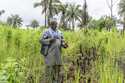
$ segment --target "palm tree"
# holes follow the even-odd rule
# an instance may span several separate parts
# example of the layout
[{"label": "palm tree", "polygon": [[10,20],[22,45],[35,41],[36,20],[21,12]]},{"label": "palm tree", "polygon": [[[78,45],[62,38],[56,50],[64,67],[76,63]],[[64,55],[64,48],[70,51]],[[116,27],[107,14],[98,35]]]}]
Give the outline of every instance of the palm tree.
[{"label": "palm tree", "polygon": [[60,12],[61,12],[61,16],[60,20],[59,27],[64,27],[62,28],[66,27],[64,28],[68,27],[66,25],[65,18],[66,20],[66,15],[68,7],[68,4],[64,5],[62,4],[58,7]]},{"label": "palm tree", "polygon": [[17,15],[11,15],[11,16],[7,18],[7,24],[11,25],[12,27],[16,28],[21,26],[23,21],[21,17],[18,16],[20,15],[15,14]]},{"label": "palm tree", "polygon": [[76,19],[77,21],[79,19],[79,15],[78,15],[80,12],[80,8],[79,10],[80,6],[81,5],[76,5],[72,4],[74,5],[70,4],[67,10],[66,15],[66,20],[70,23],[72,24],[72,30],[74,30],[75,26]]},{"label": "palm tree", "polygon": [[0,16],[5,13],[5,10],[1,10],[0,12]]},{"label": "palm tree", "polygon": [[81,16],[79,16],[80,18],[79,19],[81,28],[82,27],[87,26],[89,20],[89,16],[87,10],[87,4],[86,0],[84,0],[84,3],[83,8],[80,12],[82,13],[78,14]]},{"label": "palm tree", "polygon": [[48,18],[48,24],[50,22],[50,18],[51,18],[56,14],[58,13],[58,7],[53,4],[56,3],[60,3],[60,1],[58,0],[41,0],[41,2],[40,3],[36,3],[35,2],[34,7],[42,6],[43,7],[42,14],[45,13],[45,26],[46,28],[47,24],[46,22]]},{"label": "palm tree", "polygon": [[36,20],[32,20],[30,26],[34,28],[38,27],[39,26],[39,22]]},{"label": "palm tree", "polygon": [[123,17],[124,24],[123,28],[124,26],[123,30],[125,30],[125,0],[120,0],[119,7],[119,13],[121,17]]}]

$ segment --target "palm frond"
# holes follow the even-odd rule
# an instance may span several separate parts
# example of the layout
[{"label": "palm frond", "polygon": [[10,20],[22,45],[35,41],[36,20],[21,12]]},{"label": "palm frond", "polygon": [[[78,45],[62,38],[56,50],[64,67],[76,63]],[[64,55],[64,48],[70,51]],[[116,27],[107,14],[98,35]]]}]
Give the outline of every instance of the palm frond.
[{"label": "palm frond", "polygon": [[41,3],[35,3],[34,6],[35,7],[41,6],[43,4]]}]

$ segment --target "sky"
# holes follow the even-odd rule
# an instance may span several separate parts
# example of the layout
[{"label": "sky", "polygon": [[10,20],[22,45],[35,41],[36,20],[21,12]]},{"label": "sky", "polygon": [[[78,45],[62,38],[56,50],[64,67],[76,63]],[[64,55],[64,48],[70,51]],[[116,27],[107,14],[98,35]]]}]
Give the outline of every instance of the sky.
[{"label": "sky", "polygon": [[[5,14],[3,14],[0,18],[0,20],[6,21],[7,17],[11,15],[12,14],[19,14],[21,18],[22,18],[25,25],[28,25],[29,24],[31,20],[35,19],[39,21],[42,26],[44,23],[44,15],[41,15],[42,7],[34,8],[33,5],[35,2],[39,2],[41,0],[0,0],[0,10],[4,9],[6,11]],[[110,15],[110,12],[106,2],[106,0],[87,0],[88,8],[89,15],[96,19],[100,18],[102,16],[106,15]],[[64,3],[79,4],[81,4],[82,5],[84,0],[60,0]],[[113,11],[114,16],[118,16],[117,11],[118,13],[118,3],[117,5],[118,1],[114,6]],[[109,1],[111,0],[107,0]],[[117,0],[113,0],[115,1]]]}]

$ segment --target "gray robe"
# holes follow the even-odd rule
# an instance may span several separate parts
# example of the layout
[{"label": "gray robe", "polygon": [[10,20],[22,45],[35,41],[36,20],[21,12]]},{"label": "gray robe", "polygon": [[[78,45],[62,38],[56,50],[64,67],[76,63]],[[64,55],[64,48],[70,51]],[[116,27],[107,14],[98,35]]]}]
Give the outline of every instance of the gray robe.
[{"label": "gray robe", "polygon": [[48,54],[45,58],[45,63],[50,66],[53,65],[62,65],[61,56],[61,46],[60,48],[61,44],[61,43],[59,39],[57,39],[50,47],[48,50]]},{"label": "gray robe", "polygon": [[48,44],[49,46],[50,42],[50,38],[53,38],[54,36],[58,36],[58,40],[57,38],[56,41],[52,43],[50,47],[49,48],[47,47],[46,46],[47,50],[44,50],[48,52],[47,55],[46,57],[45,55],[45,61],[46,65],[50,66],[57,65],[62,65],[61,54],[61,45],[63,38],[62,33],[59,31],[54,32],[53,30],[49,28],[48,30],[44,32],[40,39],[40,41],[42,44],[46,44],[47,45]]}]

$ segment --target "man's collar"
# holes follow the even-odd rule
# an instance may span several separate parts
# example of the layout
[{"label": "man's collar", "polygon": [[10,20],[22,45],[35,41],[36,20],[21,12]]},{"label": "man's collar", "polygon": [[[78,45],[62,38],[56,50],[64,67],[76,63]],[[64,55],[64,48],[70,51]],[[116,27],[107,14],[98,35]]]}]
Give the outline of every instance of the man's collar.
[{"label": "man's collar", "polygon": [[57,29],[53,30],[50,26],[49,29],[55,32],[59,30]]}]

